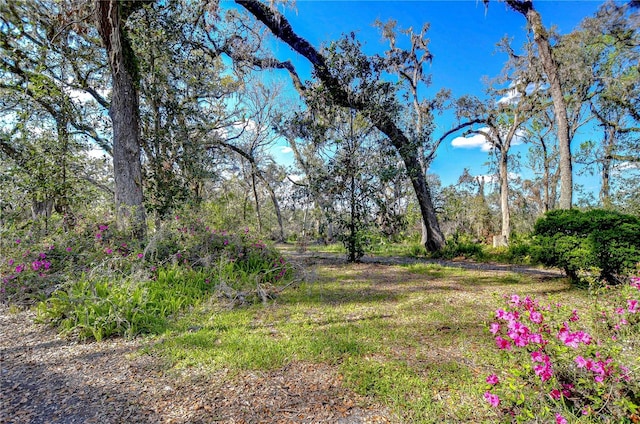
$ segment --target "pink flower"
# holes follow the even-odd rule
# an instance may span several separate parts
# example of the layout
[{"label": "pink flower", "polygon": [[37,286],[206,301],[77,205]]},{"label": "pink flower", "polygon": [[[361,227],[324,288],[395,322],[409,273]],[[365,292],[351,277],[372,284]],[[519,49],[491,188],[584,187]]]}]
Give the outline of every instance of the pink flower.
[{"label": "pink flower", "polygon": [[499,397],[498,396],[487,391],[484,395],[485,400],[490,403],[492,407],[496,407],[499,405],[500,401]]},{"label": "pink flower", "polygon": [[72,250],[72,248],[71,247],[67,247],[65,250],[68,252],[71,252]]},{"label": "pink flower", "polygon": [[541,334],[535,333],[529,334],[528,339],[528,340],[530,343],[541,344],[545,344],[545,342]]},{"label": "pink flower", "polygon": [[491,374],[486,378],[486,382],[490,384],[495,385],[499,383],[499,379],[496,374]]},{"label": "pink flower", "polygon": [[559,390],[557,389],[553,389],[549,394],[552,399],[558,400],[562,397],[563,393]]},{"label": "pink flower", "polygon": [[502,338],[503,337],[497,336],[495,339],[497,347],[502,350],[511,350],[511,342]]},{"label": "pink flower", "polygon": [[568,319],[573,322],[580,320],[577,314],[577,310],[574,309],[570,318]]},{"label": "pink flower", "polygon": [[547,362],[549,359],[550,358],[546,355],[545,355],[540,351],[533,351],[535,352],[531,352],[531,357],[534,362]]},{"label": "pink flower", "polygon": [[514,306],[518,306],[520,303],[520,297],[516,294],[515,294],[511,296],[511,302]]},{"label": "pink flower", "polygon": [[16,244],[20,244],[21,242],[21,240],[19,239],[17,239],[15,240]]},{"label": "pink flower", "polygon": [[108,249],[105,249],[105,253],[110,254],[114,253],[112,252],[114,251],[110,248],[106,248]]},{"label": "pink flower", "polygon": [[95,237],[96,239],[100,239],[102,238],[102,234],[100,233],[96,233]]},{"label": "pink flower", "polygon": [[13,265],[15,261],[13,260],[15,259],[9,259],[8,261],[8,265],[11,266]]},{"label": "pink flower", "polygon": [[556,412],[555,418],[556,416],[556,424],[568,424],[568,422],[561,414],[557,413]]},{"label": "pink flower", "polygon": [[578,368],[582,368],[587,366],[587,360],[581,356],[577,356],[575,359],[576,365],[577,363]]},{"label": "pink flower", "polygon": [[548,362],[543,363],[545,364],[541,364],[534,366],[534,371],[536,375],[540,376],[540,377],[543,382],[548,380],[552,377],[553,373],[551,368],[551,364]]},{"label": "pink flower", "polygon": [[531,322],[538,324],[542,323],[543,319],[543,317],[541,313],[537,311],[531,311],[529,315],[530,315],[529,318]]},{"label": "pink flower", "polygon": [[40,255],[38,255],[40,259],[44,259],[46,258],[46,254],[42,252],[40,253],[38,254]]},{"label": "pink flower", "polygon": [[500,329],[500,325],[497,323],[491,323],[490,325],[490,329],[489,331],[494,335],[498,333]]},{"label": "pink flower", "polygon": [[16,266],[15,271],[15,273],[19,274],[20,273],[25,269],[25,266],[23,264],[19,264],[21,265]]},{"label": "pink flower", "polygon": [[628,305],[628,311],[631,313],[637,313],[638,311],[638,300],[634,300],[629,300],[627,301]]},{"label": "pink flower", "polygon": [[108,225],[100,225],[99,228],[100,231],[103,232],[107,230],[108,229]]},{"label": "pink flower", "polygon": [[142,253],[138,253],[137,256],[140,260],[141,259],[144,257],[144,254]]}]

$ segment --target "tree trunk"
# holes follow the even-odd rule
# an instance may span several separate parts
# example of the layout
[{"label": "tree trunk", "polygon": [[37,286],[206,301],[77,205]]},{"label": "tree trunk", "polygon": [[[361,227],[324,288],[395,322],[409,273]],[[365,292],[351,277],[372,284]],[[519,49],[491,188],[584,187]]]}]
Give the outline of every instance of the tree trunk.
[{"label": "tree trunk", "polygon": [[276,193],[262,173],[258,171],[258,176],[262,181],[264,183],[267,190],[268,191],[273,204],[278,223],[279,229],[279,240],[277,241],[283,242],[285,241],[283,221],[280,207],[277,198]]},{"label": "tree trunk", "polygon": [[564,209],[570,209],[572,205],[573,190],[572,173],[572,161],[567,113],[567,109],[558,72],[558,66],[552,55],[552,51],[547,32],[543,25],[540,14],[534,9],[531,1],[507,0],[507,4],[514,10],[522,14],[526,19],[532,29],[542,64],[548,80],[553,103],[557,129],[557,135],[560,157],[559,163],[560,177],[560,191],[559,208]]},{"label": "tree trunk", "polygon": [[120,6],[118,0],[95,0],[95,8],[97,27],[106,49],[112,76],[112,99],[109,112],[113,127],[113,157],[115,188],[116,215],[118,227],[122,229],[131,229],[134,236],[140,239],[145,235],[145,213],[143,201],[139,133],[139,116],[138,95],[134,79],[135,67],[132,49],[123,32],[124,24],[121,19]]},{"label": "tree trunk", "polygon": [[255,170],[253,168],[252,170],[251,176],[251,180],[252,192],[253,192],[256,209],[256,213],[258,222],[258,232],[261,233],[262,231],[262,222],[260,206],[259,199],[257,191],[256,180]]},{"label": "tree trunk", "polygon": [[615,145],[614,140],[615,134],[615,130],[613,127],[609,127],[605,132],[605,139],[603,143],[604,151],[604,156],[601,163],[602,169],[600,199],[603,208],[611,208],[612,206],[611,198],[610,177],[613,159],[612,158],[613,150]]},{"label": "tree trunk", "polygon": [[508,158],[507,151],[501,151],[499,168],[500,186],[500,193],[501,215],[502,222],[501,229],[501,234],[507,243],[510,235],[510,220],[508,174]]}]

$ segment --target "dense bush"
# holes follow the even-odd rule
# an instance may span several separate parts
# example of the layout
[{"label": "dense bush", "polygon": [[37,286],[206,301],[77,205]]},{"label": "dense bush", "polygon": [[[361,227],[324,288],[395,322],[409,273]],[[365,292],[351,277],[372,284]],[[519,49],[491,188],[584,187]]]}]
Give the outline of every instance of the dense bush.
[{"label": "dense bush", "polygon": [[0,302],[31,305],[38,302],[38,320],[54,325],[64,333],[97,340],[114,335],[134,336],[138,334],[160,331],[170,317],[216,293],[234,304],[264,302],[273,297],[291,280],[293,271],[289,263],[274,249],[252,234],[248,228],[235,232],[213,229],[194,213],[185,213],[186,218],[177,215],[151,233],[147,240],[133,241],[129,235],[119,232],[107,221],[80,218],[73,228],[51,228],[46,232],[31,230],[11,233],[3,242],[3,254],[0,258]]},{"label": "dense bush", "polygon": [[555,210],[548,213],[536,222],[534,230],[534,241],[532,247],[532,257],[545,265],[562,267],[572,280],[579,281],[581,274],[595,271],[599,273],[599,277],[610,283],[619,283],[619,275],[632,271],[640,260],[640,218],[605,210],[592,210],[585,212],[573,209],[571,210]]},{"label": "dense bush", "polygon": [[443,259],[453,259],[459,257],[481,261],[485,260],[486,256],[482,245],[471,240],[469,236],[459,233],[455,233],[452,237],[448,239],[444,248],[439,251],[432,253],[432,257]]},{"label": "dense bush", "polygon": [[602,288],[595,292],[594,307],[579,311],[555,302],[545,305],[532,298],[515,295],[505,299],[505,307],[497,310],[489,329],[502,358],[502,363],[486,380],[485,398],[505,422],[555,422],[559,423],[580,422],[580,418],[612,423],[637,422],[640,400],[637,369],[627,366],[634,363],[638,342],[640,278],[635,277],[627,284]]}]

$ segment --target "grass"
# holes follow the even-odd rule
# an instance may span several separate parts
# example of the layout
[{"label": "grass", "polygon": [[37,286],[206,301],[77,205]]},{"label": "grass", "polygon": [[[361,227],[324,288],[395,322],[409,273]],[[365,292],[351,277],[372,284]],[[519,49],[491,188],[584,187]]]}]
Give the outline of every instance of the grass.
[{"label": "grass", "polygon": [[238,372],[245,370],[275,370],[293,361],[330,364],[337,367],[349,388],[391,408],[405,422],[431,422],[490,421],[496,417],[481,397],[485,388],[484,377],[500,360],[486,326],[502,295],[515,293],[540,297],[551,295],[559,301],[574,304],[588,301],[585,293],[571,287],[564,279],[542,281],[517,274],[470,271],[429,264],[415,264],[404,266],[345,264],[320,267],[315,281],[308,281],[286,291],[271,305],[228,310],[213,303],[205,303],[177,320],[163,336],[150,345],[147,351],[164,358],[168,367],[176,370],[195,367],[205,372],[226,369]]}]

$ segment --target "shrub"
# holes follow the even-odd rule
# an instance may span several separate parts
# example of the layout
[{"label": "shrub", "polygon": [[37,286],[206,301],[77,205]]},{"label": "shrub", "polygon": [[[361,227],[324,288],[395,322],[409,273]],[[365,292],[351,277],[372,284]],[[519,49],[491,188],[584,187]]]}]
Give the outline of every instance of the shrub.
[{"label": "shrub", "polygon": [[83,277],[76,282],[63,289],[58,290],[48,299],[40,303],[37,308],[37,322],[50,324],[58,328],[61,334],[75,336],[82,340],[92,338],[98,341],[114,335],[123,335],[128,337],[160,330],[164,326],[166,315],[159,312],[163,306],[152,299],[147,288],[142,284],[136,284],[132,282],[113,283],[103,280],[93,280]]},{"label": "shrub", "polygon": [[84,339],[91,338],[98,340],[107,337],[121,335],[131,337],[139,334],[161,331],[170,317],[216,293],[231,300],[235,304],[253,303],[273,298],[292,277],[293,269],[278,251],[253,236],[247,228],[237,233],[213,229],[196,217],[183,218],[175,216],[147,240],[137,242],[111,228],[108,223],[82,222],[69,231],[58,231],[44,237],[28,236],[15,237],[10,249],[0,259],[0,301],[8,302],[45,300],[38,305],[38,321],[55,325],[63,333]]},{"label": "shrub", "polygon": [[431,256],[444,259],[452,259],[458,257],[462,257],[470,259],[475,259],[480,261],[484,260],[486,256],[482,245],[471,241],[468,237],[462,236],[457,233],[448,241],[444,248],[439,251],[433,253]]},{"label": "shrub", "polygon": [[640,393],[637,371],[626,367],[625,363],[634,363],[633,346],[637,345],[640,279],[632,279],[632,283],[619,287],[606,289],[607,293],[598,293],[597,307],[584,311],[571,310],[560,304],[541,305],[537,300],[514,295],[508,298],[505,308],[497,310],[489,329],[502,356],[503,367],[487,377],[484,398],[507,422],[527,422],[536,419],[546,422],[572,422],[580,417],[591,417],[601,422],[637,422],[640,403]]},{"label": "shrub", "polygon": [[585,212],[573,210],[553,210],[537,221],[535,225],[532,252],[534,259],[546,265],[561,267],[574,282],[580,281],[580,275],[594,270],[599,273],[600,278],[610,283],[620,282],[618,276],[633,269],[640,260],[640,218],[605,210],[592,210]]}]

